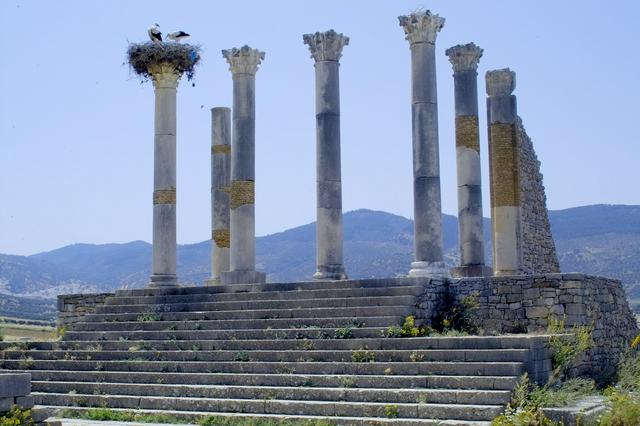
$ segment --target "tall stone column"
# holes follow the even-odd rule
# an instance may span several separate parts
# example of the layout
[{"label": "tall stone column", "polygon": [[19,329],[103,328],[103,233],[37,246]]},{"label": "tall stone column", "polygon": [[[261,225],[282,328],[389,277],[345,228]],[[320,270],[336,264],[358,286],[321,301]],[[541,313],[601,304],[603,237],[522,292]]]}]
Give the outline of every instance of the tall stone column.
[{"label": "tall stone column", "polygon": [[460,265],[452,270],[452,275],[456,277],[463,277],[486,276],[491,274],[491,269],[485,266],[481,180],[477,82],[477,66],[483,50],[473,43],[451,47],[445,52],[453,67],[454,74],[455,108],[456,152],[458,196],[458,220]]},{"label": "tall stone column", "polygon": [[343,280],[347,278],[343,263],[343,235],[342,212],[340,131],[339,62],[343,47],[348,44],[349,38],[332,30],[303,35],[303,40],[308,46],[315,63],[316,97],[316,122],[317,128],[316,137],[317,207],[317,239],[316,243],[317,261],[317,268],[313,279],[322,280]]},{"label": "tall stone column", "polygon": [[443,260],[442,218],[439,161],[438,120],[435,51],[435,42],[438,33],[444,25],[445,19],[426,11],[398,17],[410,44],[412,68],[412,120],[414,195],[414,252],[415,260],[412,264],[409,276],[444,277],[450,275]]},{"label": "tall stone column", "polygon": [[502,69],[486,72],[486,79],[489,131],[489,142],[491,193],[491,208],[493,247],[493,267],[495,276],[513,275],[520,272],[522,261],[522,246],[520,226],[520,195],[518,150],[516,134],[517,107],[516,98],[512,93],[515,88],[515,73],[508,69]]},{"label": "tall stone column", "polygon": [[229,202],[231,139],[231,109],[224,107],[211,108],[212,118],[211,172],[212,229],[212,252],[211,279],[206,281],[205,285],[215,285],[220,283],[221,272],[229,270],[230,222]]},{"label": "tall stone column", "polygon": [[177,286],[176,261],[177,242],[176,237],[176,108],[177,88],[180,77],[171,64],[162,63],[154,65],[149,68],[155,91],[155,111],[153,211],[152,272],[150,279],[150,287],[166,287]]},{"label": "tall stone column", "polygon": [[230,271],[221,273],[221,284],[262,283],[266,281],[265,273],[255,271],[255,94],[255,76],[259,65],[265,57],[264,52],[245,46],[222,51],[223,56],[229,64],[233,80],[233,111],[231,165],[230,208],[231,241],[230,256]]}]

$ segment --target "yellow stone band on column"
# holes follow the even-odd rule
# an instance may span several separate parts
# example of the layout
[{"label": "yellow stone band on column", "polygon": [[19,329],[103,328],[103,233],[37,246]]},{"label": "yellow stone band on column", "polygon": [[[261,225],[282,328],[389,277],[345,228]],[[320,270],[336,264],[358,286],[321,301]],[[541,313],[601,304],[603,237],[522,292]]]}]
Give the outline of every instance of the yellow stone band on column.
[{"label": "yellow stone band on column", "polygon": [[250,204],[254,204],[254,181],[232,181],[230,189],[230,208],[235,209],[243,205]]},{"label": "yellow stone band on column", "polygon": [[176,189],[169,189],[167,190],[158,190],[154,191],[153,196],[153,204],[176,204]]},{"label": "yellow stone band on column", "polygon": [[211,152],[214,154],[230,154],[231,152],[231,147],[230,145],[222,144],[212,145]]},{"label": "yellow stone band on column", "polygon": [[480,152],[479,135],[478,115],[467,115],[465,116],[457,116],[455,119],[455,132],[456,146],[458,147],[462,146]]},{"label": "yellow stone band on column", "polygon": [[490,146],[492,182],[492,194],[491,199],[492,203],[492,207],[511,206],[519,206],[520,198],[518,160],[518,148],[516,142],[515,127],[511,124],[496,123],[491,125],[490,130]]},{"label": "yellow stone band on column", "polygon": [[216,229],[212,231],[212,238],[218,248],[230,248],[230,231],[227,229]]}]

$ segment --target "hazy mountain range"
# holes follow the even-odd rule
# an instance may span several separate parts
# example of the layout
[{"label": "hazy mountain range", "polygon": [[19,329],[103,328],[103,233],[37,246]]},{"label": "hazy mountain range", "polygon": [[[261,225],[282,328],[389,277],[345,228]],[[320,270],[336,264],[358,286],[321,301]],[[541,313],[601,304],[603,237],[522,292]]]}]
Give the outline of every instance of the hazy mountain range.
[{"label": "hazy mountain range", "polygon": [[[150,272],[151,245],[142,240],[123,244],[76,244],[29,256],[0,255],[0,305],[0,316],[20,311],[20,300],[25,297],[53,298],[58,294],[66,293],[111,291],[115,289],[141,287],[147,283]],[[630,298],[640,298],[640,206],[608,205],[593,205],[549,212],[562,271],[577,271],[617,278],[623,280]],[[358,210],[344,214],[344,247],[346,268],[350,278],[385,277],[407,274],[412,257],[412,220],[380,211]],[[309,280],[314,271],[315,257],[315,222],[274,234],[257,238],[257,268],[267,272],[269,281]],[[210,272],[210,241],[178,246],[178,273],[181,283],[200,285]],[[457,261],[457,220],[455,216],[443,215],[445,258],[453,266]],[[485,218],[485,237],[487,241],[488,263],[490,258],[489,220]]]}]

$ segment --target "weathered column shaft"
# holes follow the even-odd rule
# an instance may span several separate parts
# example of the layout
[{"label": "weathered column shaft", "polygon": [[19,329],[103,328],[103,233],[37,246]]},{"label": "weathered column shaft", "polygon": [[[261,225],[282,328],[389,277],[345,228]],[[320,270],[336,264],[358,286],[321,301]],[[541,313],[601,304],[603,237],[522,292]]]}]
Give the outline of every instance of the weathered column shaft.
[{"label": "weathered column shaft", "polygon": [[498,276],[517,274],[521,270],[522,258],[522,250],[520,226],[520,201],[518,149],[516,135],[516,122],[517,116],[516,97],[511,94],[515,87],[515,73],[507,69],[486,72],[486,86],[488,97],[489,143],[491,190],[491,203],[493,246],[493,264],[494,274]]},{"label": "weathered column shaft", "polygon": [[438,129],[437,93],[435,55],[435,40],[444,23],[444,19],[428,11],[399,17],[400,25],[404,28],[406,39],[410,42],[412,71],[412,122],[414,193],[414,260],[409,276],[448,276],[448,271],[443,261],[443,248]]},{"label": "weathered column shaft", "polygon": [[343,261],[343,235],[342,212],[341,171],[339,76],[339,60],[343,46],[348,44],[348,38],[332,30],[321,33],[303,35],[304,44],[308,44],[315,62],[316,102],[316,114],[317,136],[316,140],[317,204],[317,239],[316,243],[317,267],[314,279],[347,279]]},{"label": "weathered column shaft", "polygon": [[446,51],[454,71],[456,150],[458,196],[458,220],[460,265],[451,272],[457,277],[488,276],[491,272],[485,265],[481,179],[481,169],[478,112],[477,75],[478,62],[482,54],[482,50],[474,44],[454,46]]},{"label": "weathered column shaft", "polygon": [[241,48],[223,51],[223,55],[229,62],[233,77],[233,105],[230,200],[230,224],[231,230],[230,271],[221,274],[221,283],[226,284],[265,282],[266,277],[264,273],[255,271],[255,108],[255,74],[265,53],[245,46]]},{"label": "weathered column shaft", "polygon": [[176,237],[176,107],[177,87],[180,76],[174,72],[172,66],[155,66],[151,70],[155,92],[155,106],[154,167],[152,265],[151,286],[158,287],[177,286],[176,261],[177,242]]},{"label": "weathered column shaft", "polygon": [[212,117],[211,176],[212,218],[212,272],[211,279],[206,282],[207,285],[219,284],[221,272],[229,270],[230,225],[229,192],[230,183],[231,125],[231,109],[224,107],[217,107],[211,109]]},{"label": "weathered column shaft", "polygon": [[250,271],[255,270],[255,151],[255,101],[254,97],[255,77],[247,74],[234,74],[233,81],[233,103],[234,107],[232,126],[233,142],[231,180],[231,227],[234,231],[232,237],[230,265],[232,271]]}]

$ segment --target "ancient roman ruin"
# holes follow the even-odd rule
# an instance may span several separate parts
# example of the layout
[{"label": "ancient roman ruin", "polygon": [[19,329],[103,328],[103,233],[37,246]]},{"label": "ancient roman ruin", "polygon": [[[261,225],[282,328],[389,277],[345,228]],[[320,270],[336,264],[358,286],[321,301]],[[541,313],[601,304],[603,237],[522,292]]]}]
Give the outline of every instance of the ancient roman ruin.
[{"label": "ancient roman ruin", "polygon": [[[535,382],[545,383],[553,368],[548,325],[555,319],[564,319],[567,325],[591,326],[594,344],[573,367],[573,372],[605,381],[638,329],[619,281],[576,273],[561,273],[550,228],[540,164],[516,109],[515,72],[508,69],[486,71],[488,147],[481,146],[477,80],[479,61],[485,52],[472,42],[445,50],[453,68],[460,263],[450,271],[443,259],[436,67],[436,39],[446,20],[428,10],[398,17],[410,50],[412,139],[414,196],[414,257],[406,277],[348,280],[343,257],[339,61],[349,38],[332,30],[302,36],[314,60],[316,88],[317,257],[315,273],[309,271],[309,282],[269,283],[264,272],[256,271],[255,246],[255,78],[265,53],[247,46],[222,51],[232,74],[233,105],[211,110],[212,273],[205,286],[180,287],[176,273],[176,88],[183,68],[174,55],[155,56],[147,71],[154,84],[156,99],[152,277],[147,288],[104,293],[59,296],[59,326],[64,336],[57,342],[33,342],[17,348],[1,342],[1,369],[28,371],[32,377],[32,396],[39,411],[54,414],[69,406],[83,412],[94,406],[167,413],[188,420],[209,416],[313,419],[327,418],[341,425],[387,424],[486,424],[503,411],[524,372]],[[482,216],[481,157],[489,155],[493,268],[485,264]],[[469,314],[473,325],[457,335],[446,335],[453,317],[471,301],[475,304]],[[181,63],[195,64],[188,45],[182,44]]]}]

